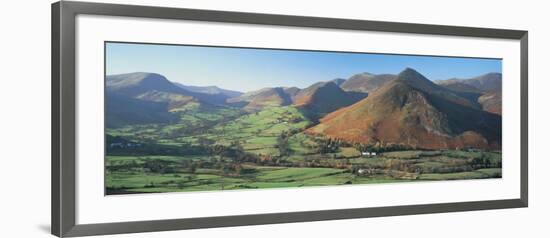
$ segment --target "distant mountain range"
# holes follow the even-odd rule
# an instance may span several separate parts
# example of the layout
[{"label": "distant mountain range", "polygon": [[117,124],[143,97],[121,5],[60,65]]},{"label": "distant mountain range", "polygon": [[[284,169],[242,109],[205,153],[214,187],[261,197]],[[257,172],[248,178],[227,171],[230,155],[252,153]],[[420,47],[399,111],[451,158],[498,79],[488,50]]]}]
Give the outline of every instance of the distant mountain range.
[{"label": "distant mountain range", "polygon": [[264,88],[259,90],[246,93],[238,97],[229,99],[227,102],[234,105],[243,104],[244,108],[250,110],[259,110],[267,106],[283,106],[294,105],[303,109],[305,113],[313,119],[316,119],[325,114],[333,111],[339,108],[350,105],[366,97],[367,93],[347,92],[341,89],[336,83],[343,82],[337,80],[337,82],[333,81],[326,82],[318,82],[304,89],[300,89],[295,87],[284,87]]},{"label": "distant mountain range", "polygon": [[459,79],[455,78],[444,80],[436,80],[435,83],[442,85],[451,85],[456,83],[460,83],[471,86],[477,89],[485,92],[501,90],[502,86],[502,73],[489,73],[483,75],[472,78],[466,79]]},{"label": "distant mountain range", "polygon": [[110,75],[106,77],[106,88],[107,92],[115,93],[121,95],[135,98],[146,97],[148,101],[159,101],[166,102],[181,101],[182,97],[180,96],[184,96],[186,101],[193,99],[212,104],[224,104],[227,96],[220,94],[209,94],[190,91],[180,87],[169,81],[164,76],[154,73],[137,72],[133,73],[114,75]]},{"label": "distant mountain range", "polygon": [[378,75],[365,72],[366,73],[357,74],[351,77],[340,85],[341,88],[346,91],[362,92],[367,93],[371,92],[387,83],[396,78],[396,75],[388,74],[380,74]]},{"label": "distant mountain range", "polygon": [[269,106],[286,106],[292,104],[293,98],[299,90],[298,88],[274,87],[272,88],[265,88],[255,91],[248,92],[236,97],[228,99],[227,102],[231,105],[240,105],[244,107],[249,110],[258,110],[264,107]]},{"label": "distant mountain range", "polygon": [[435,82],[440,85],[459,93],[460,94],[465,97],[476,100],[481,105],[484,110],[501,115],[502,105],[502,98],[501,94],[502,88],[502,73],[489,73],[469,79],[456,79],[456,78],[444,80],[436,80]]},{"label": "distant mountain range", "polygon": [[309,129],[309,133],[319,134],[343,140],[368,144],[393,144],[425,149],[458,148],[463,148],[471,146],[479,148],[496,148],[501,146],[501,116],[483,111],[473,102],[446,88],[432,82],[419,73],[409,68],[400,73],[396,78],[373,92],[366,98],[348,107],[343,108],[329,114],[321,119],[321,123]]},{"label": "distant mountain range", "polygon": [[114,75],[110,75],[106,77],[106,94],[107,100],[106,107],[108,115],[106,123],[108,127],[114,127],[129,124],[152,123],[168,123],[178,118],[170,112],[185,110],[190,107],[223,105],[228,96],[221,94],[209,94],[190,91],[180,87],[169,81],[163,75],[152,73],[137,72],[133,73]]},{"label": "distant mountain range", "polygon": [[269,106],[295,106],[306,116],[319,123],[308,129],[307,133],[318,134],[347,141],[368,144],[390,144],[418,148],[430,149],[474,147],[481,148],[499,148],[501,143],[501,104],[502,74],[492,73],[469,79],[455,79],[431,81],[413,69],[408,68],[397,75],[361,73],[347,79],[336,79],[326,82],[319,82],[303,89],[295,87],[274,87],[243,93],[212,86],[191,86],[172,82],[160,74],[140,72],[106,76],[106,95],[107,127],[117,127],[132,124],[155,123],[170,123],[179,120],[177,113],[191,109],[202,110],[227,107],[241,108],[248,112],[254,112]]},{"label": "distant mountain range", "polygon": [[237,97],[243,94],[242,92],[235,91],[231,90],[223,89],[216,86],[194,86],[184,85],[180,83],[174,82],[175,85],[186,90],[193,92],[206,94],[213,95],[223,95],[229,98]]}]

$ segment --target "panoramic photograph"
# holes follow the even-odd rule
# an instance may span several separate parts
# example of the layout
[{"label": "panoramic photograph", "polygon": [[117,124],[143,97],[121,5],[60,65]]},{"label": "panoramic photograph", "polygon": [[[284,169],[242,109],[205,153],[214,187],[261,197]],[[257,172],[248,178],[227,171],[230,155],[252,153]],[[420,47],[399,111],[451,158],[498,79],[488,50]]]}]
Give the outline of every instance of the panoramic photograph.
[{"label": "panoramic photograph", "polygon": [[502,59],[439,56],[249,48],[114,42],[105,42],[105,195],[151,193],[306,187],[434,181],[502,178],[502,117]]}]

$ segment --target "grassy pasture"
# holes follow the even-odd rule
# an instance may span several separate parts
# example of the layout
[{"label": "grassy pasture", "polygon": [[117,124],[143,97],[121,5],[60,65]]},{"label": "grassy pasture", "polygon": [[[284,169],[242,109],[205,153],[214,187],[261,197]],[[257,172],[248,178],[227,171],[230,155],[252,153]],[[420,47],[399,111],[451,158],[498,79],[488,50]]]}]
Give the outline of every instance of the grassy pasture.
[{"label": "grassy pasture", "polygon": [[[444,173],[420,173],[417,179],[405,179],[389,174],[376,174],[365,176],[360,176],[346,169],[325,168],[260,166],[251,164],[242,166],[252,171],[246,174],[223,173],[220,169],[200,168],[191,173],[185,169],[177,169],[170,173],[157,173],[141,169],[122,171],[108,171],[106,179],[108,193],[118,191],[148,193],[157,192],[226,190],[241,189],[275,188],[353,184],[388,183],[395,182],[470,179],[495,178],[501,177],[501,168],[487,168],[464,172]],[[158,156],[143,157],[121,156],[108,156],[106,165],[129,164],[134,164],[139,167],[149,160],[164,161],[168,164],[178,164],[185,160],[198,161],[205,160],[205,158],[194,157]],[[395,159],[379,158],[359,158],[351,161],[363,167],[382,167],[389,161]],[[425,166],[445,166],[445,164],[430,162],[421,162]]]}]

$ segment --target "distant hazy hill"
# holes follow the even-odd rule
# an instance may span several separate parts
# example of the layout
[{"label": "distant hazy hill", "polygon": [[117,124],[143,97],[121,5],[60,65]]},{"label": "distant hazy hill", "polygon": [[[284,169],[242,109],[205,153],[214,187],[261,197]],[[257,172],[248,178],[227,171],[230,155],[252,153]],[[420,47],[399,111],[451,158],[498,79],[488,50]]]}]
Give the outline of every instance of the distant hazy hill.
[{"label": "distant hazy hill", "polygon": [[[163,101],[170,100],[170,101],[182,99],[180,96],[188,96],[202,103],[206,103],[220,105],[224,104],[227,97],[222,95],[214,95],[190,91],[182,88],[174,84],[160,74],[141,72],[134,73],[131,73],[115,75],[108,75],[106,78],[106,88],[108,92],[114,93],[135,98],[145,98],[144,95],[149,94],[146,98],[152,101]],[[152,92],[157,92],[153,94]]]},{"label": "distant hazy hill", "polygon": [[475,87],[460,81],[445,81],[441,82],[438,82],[438,84],[444,87],[452,90],[458,92],[465,92],[476,93],[481,94],[483,91]]},{"label": "distant hazy hill", "polygon": [[184,85],[180,83],[174,82],[175,85],[189,91],[194,92],[207,94],[212,95],[223,95],[229,98],[237,97],[243,94],[242,92],[234,91],[220,88],[216,86],[196,86]]},{"label": "distant hazy hill", "polygon": [[180,111],[190,107],[224,104],[227,96],[218,96],[190,91],[177,86],[169,81],[162,75],[154,73],[137,72],[133,73],[114,75],[110,75],[106,77],[107,111],[107,126],[113,127],[122,125],[146,123],[166,123],[175,120],[176,116],[170,112]]},{"label": "distant hazy hill", "polygon": [[466,80],[465,83],[475,87],[484,91],[500,91],[502,87],[502,74],[500,73],[489,73],[484,75],[483,75],[470,79]]},{"label": "distant hazy hill", "polygon": [[487,111],[498,114],[501,114],[502,100],[501,92],[502,88],[502,73],[489,73],[480,76],[468,79],[455,79],[457,78],[435,81],[440,85],[452,90],[460,93],[464,96],[475,100],[481,104],[482,108]]},{"label": "distant hazy hill", "polygon": [[272,88],[264,88],[256,91],[248,92],[243,94],[238,97],[228,99],[226,103],[233,104],[240,104],[244,105],[246,109],[255,110],[261,109],[266,106],[283,106],[290,105],[292,102],[293,93],[297,93],[296,88],[291,88],[276,87]]},{"label": "distant hazy hill", "polygon": [[487,92],[492,91],[501,90],[502,86],[502,73],[489,73],[483,75],[472,78],[466,79],[458,79],[456,78],[444,80],[437,80],[436,83],[442,85],[451,85],[454,83],[461,83],[472,87],[478,90]]},{"label": "distant hazy hill", "polygon": [[333,80],[328,82],[322,82],[316,83],[302,90],[295,96],[294,105],[298,106],[308,111],[311,116],[323,115],[336,110],[342,107],[348,106],[366,97],[367,93],[351,93],[343,91],[340,87],[339,88]]},{"label": "distant hazy hill", "polygon": [[292,101],[296,100],[295,99],[295,98],[301,90],[300,88],[294,87],[284,87],[283,90],[285,93],[286,94],[291,97]]},{"label": "distant hazy hill", "polygon": [[379,75],[368,73],[360,73],[362,74],[357,74],[351,77],[339,86],[346,91],[365,92],[371,92],[376,89],[382,86],[392,80],[396,78],[396,76],[391,74],[379,74]]},{"label": "distant hazy hill", "polygon": [[323,134],[327,136],[353,142],[358,142],[367,144],[400,145],[425,149],[462,148],[471,146],[479,148],[500,148],[501,140],[501,116],[483,111],[475,104],[450,90],[435,84],[414,70],[409,68],[403,71],[394,79],[372,93],[366,98],[354,104],[331,113],[321,119],[321,123],[309,129],[309,133]]}]

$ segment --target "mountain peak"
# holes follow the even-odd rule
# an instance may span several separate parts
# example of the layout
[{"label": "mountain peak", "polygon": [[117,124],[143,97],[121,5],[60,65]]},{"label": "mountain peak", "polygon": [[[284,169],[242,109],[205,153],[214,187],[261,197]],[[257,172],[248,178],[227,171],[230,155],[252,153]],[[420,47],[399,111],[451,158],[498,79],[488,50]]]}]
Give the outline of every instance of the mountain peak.
[{"label": "mountain peak", "polygon": [[144,72],[131,72],[133,73],[128,73],[112,75],[108,75],[106,79],[122,79],[127,80],[138,81],[146,79],[160,79],[167,80],[165,79],[167,78],[162,75],[156,73]]},{"label": "mountain peak", "polygon": [[425,77],[415,70],[411,68],[408,67],[406,68],[398,74],[398,79],[408,80],[411,79],[421,78],[425,78]]},{"label": "mountain peak", "polygon": [[111,90],[121,90],[125,91],[128,89],[134,93],[145,91],[148,89],[153,89],[159,91],[165,91],[172,92],[177,91],[178,88],[169,81],[162,75],[154,73],[142,72],[133,72],[124,74],[110,75],[106,76],[106,80],[107,88]]},{"label": "mountain peak", "polygon": [[294,104],[305,110],[310,118],[317,118],[338,109],[352,104],[366,97],[366,93],[359,93],[345,92],[333,81],[329,81],[327,82],[318,82],[300,91],[295,97]]},{"label": "mountain peak", "polygon": [[497,72],[491,72],[484,75],[478,77],[502,77],[502,74]]},{"label": "mountain peak", "polygon": [[338,78],[336,78],[330,81],[334,82],[337,86],[338,86],[342,85],[346,80],[347,79]]},{"label": "mountain peak", "polygon": [[157,73],[147,72],[131,72],[133,73],[128,73],[125,75],[131,75],[142,76],[146,77],[147,76],[156,76],[165,77]]},{"label": "mountain peak", "polygon": [[434,83],[421,74],[415,70],[411,68],[406,68],[406,69],[399,73],[397,77],[397,82],[403,82],[409,85],[409,86],[427,91],[435,90],[440,87]]},{"label": "mountain peak", "polygon": [[359,75],[366,76],[375,76],[375,74],[368,72],[362,72],[364,73],[360,73]]},{"label": "mountain peak", "polygon": [[329,82],[323,82],[319,83],[319,87],[337,87],[339,86],[335,83],[337,82],[331,81],[327,81]]},{"label": "mountain peak", "polygon": [[324,89],[341,90],[337,84],[335,82],[331,81],[326,82],[322,81],[324,82],[319,82],[315,83],[308,87],[300,91],[298,96],[306,95],[310,95],[318,91],[319,90]]}]

